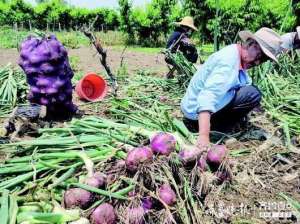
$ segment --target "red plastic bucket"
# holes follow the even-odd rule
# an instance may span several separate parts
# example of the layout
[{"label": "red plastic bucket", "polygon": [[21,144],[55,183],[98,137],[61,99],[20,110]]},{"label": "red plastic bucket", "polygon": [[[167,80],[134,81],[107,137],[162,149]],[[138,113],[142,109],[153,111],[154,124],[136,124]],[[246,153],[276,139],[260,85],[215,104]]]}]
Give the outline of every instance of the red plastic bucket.
[{"label": "red plastic bucket", "polygon": [[76,85],[75,90],[80,99],[84,99],[88,101],[94,102],[102,100],[106,95],[108,90],[107,84],[105,80],[100,76],[94,73],[87,73]]}]

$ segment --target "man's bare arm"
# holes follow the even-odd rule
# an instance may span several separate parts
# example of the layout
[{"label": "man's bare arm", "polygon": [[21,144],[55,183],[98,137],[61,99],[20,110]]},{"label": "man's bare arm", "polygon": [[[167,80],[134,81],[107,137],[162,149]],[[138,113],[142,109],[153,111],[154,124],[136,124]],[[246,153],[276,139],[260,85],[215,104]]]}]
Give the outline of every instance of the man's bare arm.
[{"label": "man's bare arm", "polygon": [[203,111],[201,112],[200,112],[198,117],[199,127],[199,134],[197,144],[200,148],[201,147],[209,145],[210,141],[209,139],[210,129],[210,125],[211,113],[208,111]]}]

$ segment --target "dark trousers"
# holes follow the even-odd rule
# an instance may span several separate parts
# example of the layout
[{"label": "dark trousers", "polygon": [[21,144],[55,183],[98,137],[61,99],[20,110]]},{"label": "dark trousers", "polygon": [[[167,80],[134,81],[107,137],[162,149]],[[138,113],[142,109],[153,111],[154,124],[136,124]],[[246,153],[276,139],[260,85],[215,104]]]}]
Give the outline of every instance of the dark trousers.
[{"label": "dark trousers", "polygon": [[[223,108],[215,113],[211,114],[211,130],[226,132],[232,128],[236,124],[242,120],[249,112],[260,104],[261,98],[261,92],[255,86],[249,85],[251,86],[244,86],[238,89],[232,101]],[[198,132],[199,127],[198,126],[198,121],[188,119],[184,117],[183,121],[187,128],[192,132]]]}]

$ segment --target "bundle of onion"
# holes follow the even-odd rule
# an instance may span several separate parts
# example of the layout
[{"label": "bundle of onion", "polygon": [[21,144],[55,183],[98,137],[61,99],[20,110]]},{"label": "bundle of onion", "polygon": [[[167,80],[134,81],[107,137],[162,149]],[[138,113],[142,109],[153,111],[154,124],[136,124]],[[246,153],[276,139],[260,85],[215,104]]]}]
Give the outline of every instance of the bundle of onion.
[{"label": "bundle of onion", "polygon": [[72,102],[72,87],[71,80],[74,75],[69,63],[67,51],[63,45],[58,41],[54,35],[51,35],[40,38],[30,36],[21,44],[20,53],[19,64],[26,74],[27,76],[27,82],[30,86],[30,90],[28,96],[29,102],[47,106],[48,114],[65,115],[65,116],[73,114],[78,109]]}]

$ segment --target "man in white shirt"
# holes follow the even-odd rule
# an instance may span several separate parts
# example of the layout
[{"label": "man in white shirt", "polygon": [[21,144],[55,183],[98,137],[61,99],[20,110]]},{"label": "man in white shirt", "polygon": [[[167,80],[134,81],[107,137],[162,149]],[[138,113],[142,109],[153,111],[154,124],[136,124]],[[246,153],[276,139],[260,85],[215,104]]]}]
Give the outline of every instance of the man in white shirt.
[{"label": "man in white shirt", "polygon": [[191,80],[184,96],[181,102],[181,107],[184,117],[184,123],[190,131],[199,133],[197,145],[200,147],[207,146],[210,142],[209,135],[211,128],[215,130],[220,130],[225,129],[235,123],[240,119],[247,115],[250,111],[260,103],[261,95],[260,91],[252,85],[251,78],[247,75],[247,70],[264,62],[269,59],[277,61],[276,57],[280,51],[282,42],[280,35],[268,28],[261,28],[254,34],[249,31],[241,31],[239,34],[244,43],[240,44],[232,44],[211,55],[201,67],[194,75]]},{"label": "man in white shirt", "polygon": [[296,32],[293,32],[287,33],[281,36],[282,42],[282,43],[281,47],[283,52],[286,52],[291,50],[300,49],[300,27],[299,25],[296,29]]}]

